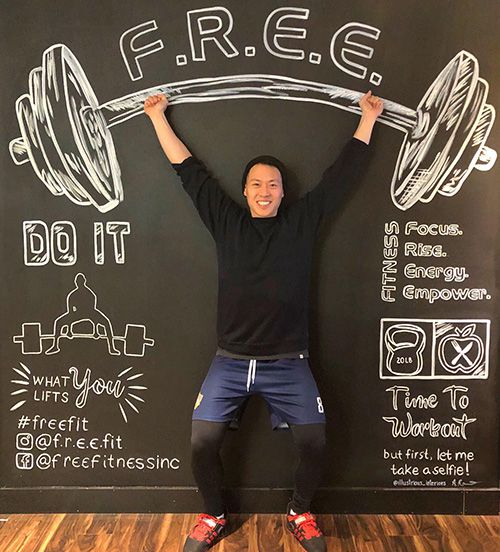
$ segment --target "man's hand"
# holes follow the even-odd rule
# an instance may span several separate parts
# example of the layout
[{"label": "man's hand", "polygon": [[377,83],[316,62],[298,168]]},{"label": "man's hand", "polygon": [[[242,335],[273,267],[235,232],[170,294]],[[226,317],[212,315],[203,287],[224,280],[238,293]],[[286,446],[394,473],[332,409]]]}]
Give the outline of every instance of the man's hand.
[{"label": "man's hand", "polygon": [[360,121],[358,127],[354,133],[354,137],[368,144],[369,144],[373,127],[377,119],[383,110],[383,102],[380,98],[373,96],[370,89],[370,91],[363,95],[359,102],[362,112]]},{"label": "man's hand", "polygon": [[370,89],[366,94],[363,95],[359,102],[359,104],[362,110],[362,116],[371,117],[375,119],[382,113],[383,109],[383,101],[379,98],[373,95]]},{"label": "man's hand", "polygon": [[163,94],[157,94],[148,97],[144,103],[144,110],[145,114],[151,118],[158,115],[162,115],[165,111],[168,105],[168,101],[167,97]]},{"label": "man's hand", "polygon": [[191,156],[191,154],[185,145],[177,136],[171,127],[164,114],[168,104],[168,98],[163,94],[156,94],[148,97],[144,103],[144,112],[150,119],[154,127],[161,146],[164,152],[171,163],[181,163],[187,158]]}]

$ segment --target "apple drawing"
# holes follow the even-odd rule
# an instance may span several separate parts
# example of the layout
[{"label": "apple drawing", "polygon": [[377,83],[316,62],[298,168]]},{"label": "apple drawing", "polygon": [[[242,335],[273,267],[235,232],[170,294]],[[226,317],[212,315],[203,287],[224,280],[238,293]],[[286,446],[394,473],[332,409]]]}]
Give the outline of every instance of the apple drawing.
[{"label": "apple drawing", "polygon": [[438,352],[441,363],[450,373],[456,374],[458,373],[469,374],[473,373],[483,360],[484,352],[484,346],[481,338],[474,333],[476,328],[476,324],[469,324],[461,329],[456,328],[442,339],[440,343]]}]

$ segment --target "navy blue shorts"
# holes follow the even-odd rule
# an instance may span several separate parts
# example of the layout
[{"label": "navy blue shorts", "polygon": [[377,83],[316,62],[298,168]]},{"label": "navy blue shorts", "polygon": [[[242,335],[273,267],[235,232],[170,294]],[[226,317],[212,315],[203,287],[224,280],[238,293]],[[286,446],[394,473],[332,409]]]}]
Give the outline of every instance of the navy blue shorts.
[{"label": "navy blue shorts", "polygon": [[193,411],[193,420],[200,420],[220,422],[231,422],[230,428],[237,428],[242,408],[251,395],[258,394],[266,401],[270,412],[273,429],[285,428],[292,424],[302,424],[325,423],[325,416],[322,401],[307,358],[268,360],[242,360],[216,355],[203,383]]}]

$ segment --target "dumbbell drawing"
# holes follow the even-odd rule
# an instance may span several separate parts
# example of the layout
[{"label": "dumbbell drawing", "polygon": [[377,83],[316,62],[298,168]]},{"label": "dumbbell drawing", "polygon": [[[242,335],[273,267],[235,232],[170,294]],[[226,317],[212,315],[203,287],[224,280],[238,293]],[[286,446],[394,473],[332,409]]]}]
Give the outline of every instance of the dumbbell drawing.
[{"label": "dumbbell drawing", "polygon": [[146,336],[146,326],[136,324],[127,324],[124,336],[115,335],[111,321],[102,311],[97,308],[97,296],[87,284],[87,280],[83,273],[79,273],[74,277],[75,288],[68,293],[66,300],[66,311],[54,320],[53,334],[42,334],[41,323],[37,322],[22,323],[22,333],[13,337],[13,342],[21,344],[22,354],[43,354],[43,341],[49,341],[53,344],[45,350],[45,354],[50,355],[60,352],[60,342],[62,338],[71,340],[77,338],[107,339],[109,355],[121,355],[120,350],[116,347],[116,343],[123,342],[123,351],[126,356],[144,357],[146,346],[154,346],[154,340]]},{"label": "dumbbell drawing", "polygon": [[379,374],[381,379],[488,379],[489,366],[490,320],[420,319],[409,319],[387,318],[380,321],[380,353]]},{"label": "dumbbell drawing", "polygon": [[[235,99],[259,98],[320,103],[358,114],[361,92],[326,84],[267,74],[246,74],[221,77],[194,79],[161,85],[100,104],[78,60],[64,44],[55,44],[43,52],[42,66],[32,70],[29,76],[29,93],[20,96],[15,105],[21,136],[11,141],[9,147],[13,161],[18,165],[30,162],[36,175],[54,195],[65,195],[77,205],[92,205],[102,212],[110,211],[124,199],[119,165],[110,128],[142,113],[144,100],[153,93],[165,93],[171,105]],[[495,118],[495,109],[487,103],[488,83],[479,76],[479,63],[472,54],[462,50],[445,67],[430,86],[415,110],[384,99],[384,111],[377,121],[403,132],[404,136],[391,183],[391,199],[398,209],[407,210],[418,202],[430,202],[436,194],[452,196],[458,192],[473,169],[489,171],[496,161],[497,152],[485,145]]]}]

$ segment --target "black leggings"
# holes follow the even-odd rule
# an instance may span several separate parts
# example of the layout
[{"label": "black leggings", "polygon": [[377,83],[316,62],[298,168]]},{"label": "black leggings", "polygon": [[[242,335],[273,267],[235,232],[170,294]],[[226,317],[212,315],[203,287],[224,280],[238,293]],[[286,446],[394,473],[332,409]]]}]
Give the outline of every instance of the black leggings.
[{"label": "black leggings", "polygon": [[[225,512],[225,506],[222,493],[223,479],[223,468],[220,456],[220,451],[229,423],[192,420],[192,471],[205,504],[205,513],[215,516]],[[311,501],[320,481],[323,471],[325,443],[325,424],[307,424],[305,425],[291,425],[294,441],[298,452],[299,462],[295,475],[295,485],[291,507],[298,514],[309,510]]]}]

